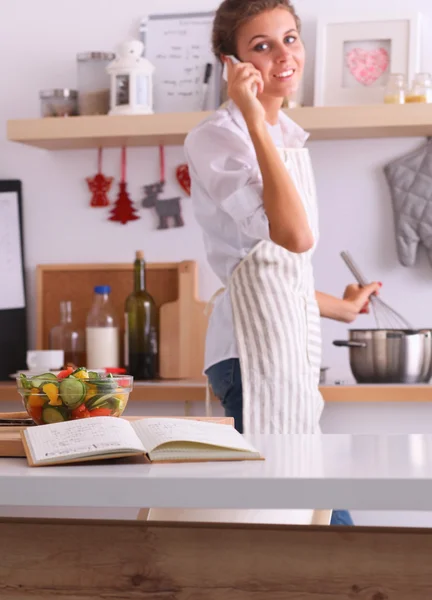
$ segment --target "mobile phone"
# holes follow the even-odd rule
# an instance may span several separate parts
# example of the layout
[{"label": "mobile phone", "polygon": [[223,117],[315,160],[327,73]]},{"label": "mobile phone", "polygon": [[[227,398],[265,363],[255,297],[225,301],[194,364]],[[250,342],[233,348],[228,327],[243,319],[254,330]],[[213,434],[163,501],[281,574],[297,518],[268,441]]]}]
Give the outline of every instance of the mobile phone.
[{"label": "mobile phone", "polygon": [[[228,73],[227,64],[225,61],[223,69],[223,77],[224,81],[228,82]],[[234,64],[237,64],[241,62],[235,56],[231,55],[230,55],[226,57],[230,59],[231,59]]]},{"label": "mobile phone", "polygon": [[[225,61],[223,69],[223,74],[222,74],[224,81],[228,82],[228,73],[227,64]],[[226,58],[230,58],[234,64],[237,64],[241,62],[241,61],[234,56],[230,55]],[[252,90],[256,96],[257,93],[257,87],[255,84],[252,88]]]}]

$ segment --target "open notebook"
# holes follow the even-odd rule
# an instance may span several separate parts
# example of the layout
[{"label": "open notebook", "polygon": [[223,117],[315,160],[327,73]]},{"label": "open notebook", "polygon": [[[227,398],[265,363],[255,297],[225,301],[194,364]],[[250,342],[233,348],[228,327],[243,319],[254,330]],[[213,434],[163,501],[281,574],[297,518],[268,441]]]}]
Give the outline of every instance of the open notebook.
[{"label": "open notebook", "polygon": [[259,452],[230,425],[191,420],[171,418],[147,418],[129,422],[121,418],[105,417],[88,418],[27,428],[21,432],[27,458],[30,466],[39,466],[104,459],[128,456],[142,455],[150,462],[185,462],[239,460],[257,460],[262,458]]}]

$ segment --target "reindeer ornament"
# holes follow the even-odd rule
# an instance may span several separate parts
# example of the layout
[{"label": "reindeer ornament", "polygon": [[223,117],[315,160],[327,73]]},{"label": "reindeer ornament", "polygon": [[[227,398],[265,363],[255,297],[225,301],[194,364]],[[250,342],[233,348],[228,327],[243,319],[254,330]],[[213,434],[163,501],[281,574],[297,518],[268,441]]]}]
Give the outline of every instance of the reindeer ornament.
[{"label": "reindeer ornament", "polygon": [[181,213],[180,196],[166,199],[159,199],[159,195],[163,193],[165,184],[165,160],[164,147],[160,145],[159,150],[160,174],[160,181],[156,183],[150,184],[143,187],[145,194],[141,204],[145,208],[155,208],[157,214],[159,218],[158,230],[167,229],[171,227],[181,227],[185,225]]},{"label": "reindeer ornament", "polygon": [[159,195],[164,191],[165,181],[161,181],[156,183],[144,186],[145,196],[142,201],[142,206],[145,208],[155,208],[159,219],[158,229],[166,229],[170,227],[181,227],[185,225],[181,214],[181,208],[180,203],[181,197],[175,197],[167,199],[159,199]]}]

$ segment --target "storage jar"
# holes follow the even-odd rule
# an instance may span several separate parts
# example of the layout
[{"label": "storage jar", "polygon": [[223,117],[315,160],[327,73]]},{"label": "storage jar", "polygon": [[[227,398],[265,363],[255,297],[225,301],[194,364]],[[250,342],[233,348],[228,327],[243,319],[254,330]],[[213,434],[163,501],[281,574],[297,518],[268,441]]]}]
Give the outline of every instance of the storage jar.
[{"label": "storage jar", "polygon": [[107,65],[115,58],[115,54],[107,52],[88,52],[77,54],[78,82],[78,109],[80,115],[103,115],[109,113],[110,101],[110,78],[106,70]]}]

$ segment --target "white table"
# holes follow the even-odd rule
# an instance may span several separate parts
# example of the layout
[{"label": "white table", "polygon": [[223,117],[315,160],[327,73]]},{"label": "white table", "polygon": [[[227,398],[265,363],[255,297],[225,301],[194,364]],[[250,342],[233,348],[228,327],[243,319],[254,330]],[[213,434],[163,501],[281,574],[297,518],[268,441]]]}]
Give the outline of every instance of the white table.
[{"label": "white table", "polygon": [[[385,528],[347,528],[304,526],[181,524],[109,521],[2,519],[0,523],[0,590],[8,600],[8,588],[2,588],[2,575],[7,574],[14,591],[20,585],[20,598],[66,598],[72,595],[89,600],[102,596],[125,598],[203,598],[211,600],[228,599],[230,589],[235,597],[258,600],[344,598],[360,597],[370,599],[398,598],[424,599],[432,585],[429,563],[432,555],[432,533],[428,530]],[[264,462],[210,463],[174,465],[108,464],[29,468],[23,459],[0,459],[0,505],[76,507],[119,507],[280,508],[337,508],[430,510],[432,502],[432,435],[379,436],[323,435],[319,436],[257,436],[250,439],[267,456]],[[46,565],[55,563],[55,569],[47,569]]]},{"label": "white table", "polygon": [[30,468],[24,459],[0,459],[0,505],[31,506],[105,507],[118,508],[149,506],[153,507],[206,508],[325,508],[340,507],[363,510],[432,510],[432,435],[413,434],[387,436],[359,435],[251,436],[250,440],[266,456],[264,461],[225,462],[154,465],[138,464],[92,463],[59,467]]}]

